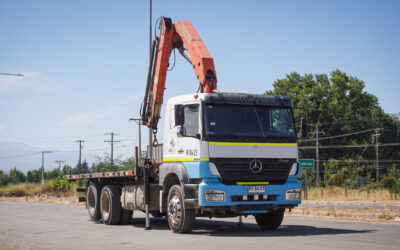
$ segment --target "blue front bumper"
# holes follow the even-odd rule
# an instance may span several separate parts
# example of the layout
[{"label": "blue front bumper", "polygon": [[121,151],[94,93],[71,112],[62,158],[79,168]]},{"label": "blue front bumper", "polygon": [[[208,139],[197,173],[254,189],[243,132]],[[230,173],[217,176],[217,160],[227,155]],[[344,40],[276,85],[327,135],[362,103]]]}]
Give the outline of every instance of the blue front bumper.
[{"label": "blue front bumper", "polygon": [[[287,205],[297,205],[301,203],[301,200],[291,200],[289,201],[285,200],[286,191],[292,189],[301,189],[301,184],[295,179],[288,179],[287,184],[279,185],[264,185],[265,189],[265,193],[255,193],[258,195],[263,195],[276,196],[275,200],[271,201],[233,201],[232,198],[233,196],[254,195],[248,193],[248,185],[226,185],[220,182],[216,179],[203,179],[199,186],[198,195],[198,204],[200,207],[219,206],[228,206],[247,205],[264,204]],[[205,194],[206,190],[219,190],[225,192],[225,202],[210,202],[206,201]]]},{"label": "blue front bumper", "polygon": [[[219,177],[213,175],[209,172],[208,161],[201,161],[199,162],[184,162],[185,166],[189,174],[190,178],[202,178],[202,182],[199,184],[198,195],[198,205],[200,208],[209,207],[218,207],[233,208],[230,210],[235,210],[235,207],[249,207],[251,211],[243,211],[243,213],[263,213],[267,212],[266,210],[278,207],[288,207],[295,206],[301,203],[301,200],[286,200],[286,191],[292,189],[301,189],[301,184],[297,180],[300,175],[300,168],[297,173],[297,174],[288,178],[285,184],[277,185],[264,185],[265,189],[265,193],[256,193],[256,195],[265,195],[274,196],[274,200],[262,201],[233,201],[232,196],[255,195],[248,193],[248,185],[225,185],[218,180]],[[205,199],[205,192],[208,190],[217,190],[225,192],[225,201],[221,202],[210,202]],[[257,207],[261,207],[262,209],[257,209]]]}]

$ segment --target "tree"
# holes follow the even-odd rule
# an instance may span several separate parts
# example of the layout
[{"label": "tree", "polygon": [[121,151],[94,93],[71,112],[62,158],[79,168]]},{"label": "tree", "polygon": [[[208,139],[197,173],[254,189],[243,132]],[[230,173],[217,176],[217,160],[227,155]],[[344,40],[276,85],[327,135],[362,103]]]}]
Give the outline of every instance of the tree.
[{"label": "tree", "polygon": [[75,169],[68,165],[64,165],[62,171],[64,175],[74,174],[75,173]]},{"label": "tree", "polygon": [[3,172],[5,171],[0,170],[0,186],[6,186],[9,182],[9,178],[7,174],[5,173]]},{"label": "tree", "polygon": [[[380,143],[400,141],[400,123],[399,116],[386,114],[379,105],[378,98],[364,90],[365,86],[364,82],[356,77],[350,76],[343,72],[336,70],[331,72],[329,76],[326,74],[309,74],[301,75],[295,72],[288,74],[285,78],[276,80],[273,84],[274,89],[268,91],[264,94],[291,96],[294,106],[300,106],[305,108],[307,112],[307,118],[310,129],[314,129],[316,124],[319,124],[319,129],[324,131],[326,136],[338,135],[377,128],[383,128],[379,141]],[[320,160],[339,159],[375,159],[375,150],[372,146],[371,148],[347,149],[320,149]],[[367,133],[357,134],[357,135],[326,140],[321,140],[319,145],[337,145],[368,144],[373,143],[372,136],[373,131]],[[386,159],[398,159],[399,155],[397,147],[380,147],[380,157]],[[302,158],[315,158],[315,150],[300,150],[298,155]],[[303,110],[294,110],[296,124],[299,124],[300,119],[303,115]],[[315,141],[301,142],[301,145],[315,145]],[[298,127],[297,131],[301,131]]]},{"label": "tree", "polygon": [[81,173],[89,173],[89,166],[86,160],[84,160],[81,167]]},{"label": "tree", "polygon": [[17,167],[15,167],[11,169],[8,176],[9,176],[10,181],[9,182],[14,184],[24,182],[26,181],[26,177],[24,173],[16,168]]}]

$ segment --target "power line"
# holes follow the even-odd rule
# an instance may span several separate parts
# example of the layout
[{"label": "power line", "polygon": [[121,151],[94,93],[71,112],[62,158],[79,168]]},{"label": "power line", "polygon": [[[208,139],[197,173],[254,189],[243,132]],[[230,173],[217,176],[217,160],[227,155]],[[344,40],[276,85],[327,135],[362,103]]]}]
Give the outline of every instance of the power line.
[{"label": "power line", "polygon": [[20,155],[8,156],[4,157],[0,157],[0,159],[5,159],[20,158],[24,158],[24,157],[36,155],[42,153],[40,152],[36,152],[32,153],[29,153]]},{"label": "power line", "polygon": [[74,136],[76,135],[66,136],[61,136],[47,137],[43,137],[19,138],[12,138],[3,140],[3,142],[12,142],[27,141],[34,140],[32,141],[39,140],[43,140],[60,139],[67,139],[83,137],[90,137],[103,136],[103,134],[90,134],[86,135],[80,135]]},{"label": "power line", "polygon": [[[359,160],[353,159],[350,159],[346,160],[334,160],[333,163],[349,163],[347,164],[354,163],[373,163],[377,160]],[[380,160],[381,164],[382,163],[400,162],[400,159],[396,159],[392,160]],[[328,162],[331,160],[320,160],[320,161],[324,162]],[[350,161],[352,162],[349,162]]]},{"label": "power line", "polygon": [[[376,144],[360,144],[356,145],[335,145],[319,146],[320,149],[326,149],[343,148],[353,148],[372,147],[376,147]],[[384,144],[379,144],[380,147],[395,146],[400,146],[400,143],[382,143]],[[302,146],[297,148],[301,149],[314,149],[317,147],[313,146]]]},{"label": "power line", "polygon": [[[365,130],[351,133],[339,135],[326,137],[320,137],[319,140],[323,140],[337,138],[349,136],[359,134],[368,132],[376,130],[374,129],[367,129],[369,130]],[[315,141],[315,139],[307,139],[305,140],[299,140],[299,142]]]}]

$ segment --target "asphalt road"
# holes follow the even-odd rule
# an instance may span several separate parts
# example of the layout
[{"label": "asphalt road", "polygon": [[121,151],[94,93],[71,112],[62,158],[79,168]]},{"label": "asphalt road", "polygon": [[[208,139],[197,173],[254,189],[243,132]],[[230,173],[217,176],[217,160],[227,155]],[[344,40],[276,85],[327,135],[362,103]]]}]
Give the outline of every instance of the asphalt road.
[{"label": "asphalt road", "polygon": [[279,249],[400,249],[400,224],[374,223],[288,217],[284,219],[282,226],[276,231],[259,231],[252,216],[243,219],[244,226],[237,226],[237,218],[229,219],[215,219],[211,220],[202,218],[197,219],[195,229],[191,234],[181,235],[173,234],[169,229],[165,218],[151,218],[152,231],[144,231],[144,213],[135,213],[132,225],[120,226],[108,226],[90,221],[86,210],[83,206],[36,203],[0,202],[0,242],[4,246],[13,245],[25,248],[64,249]]}]

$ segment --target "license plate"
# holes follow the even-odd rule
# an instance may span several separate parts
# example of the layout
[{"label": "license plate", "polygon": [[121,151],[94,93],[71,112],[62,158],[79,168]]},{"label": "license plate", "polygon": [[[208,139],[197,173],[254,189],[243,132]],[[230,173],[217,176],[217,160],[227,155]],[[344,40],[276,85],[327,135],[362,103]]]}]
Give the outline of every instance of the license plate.
[{"label": "license plate", "polygon": [[248,193],[265,193],[265,186],[248,186]]}]

